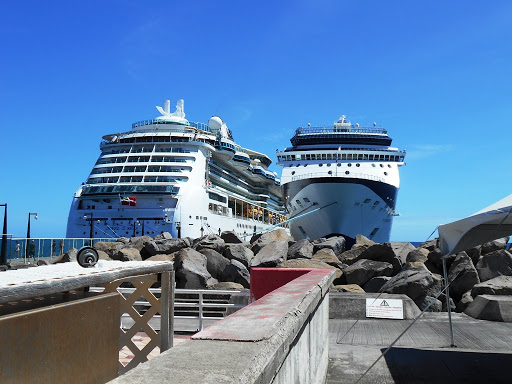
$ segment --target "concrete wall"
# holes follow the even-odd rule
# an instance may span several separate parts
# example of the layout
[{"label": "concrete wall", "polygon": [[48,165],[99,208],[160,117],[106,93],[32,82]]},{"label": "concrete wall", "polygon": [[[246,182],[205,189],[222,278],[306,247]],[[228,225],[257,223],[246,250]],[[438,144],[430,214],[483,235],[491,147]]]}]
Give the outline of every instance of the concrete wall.
[{"label": "concrete wall", "polygon": [[328,333],[329,301],[328,290],[334,278],[334,273],[330,270],[312,270],[299,277],[197,334],[189,341],[182,343],[116,379],[111,383],[154,383],[159,382],[180,383],[324,383],[328,362]]}]

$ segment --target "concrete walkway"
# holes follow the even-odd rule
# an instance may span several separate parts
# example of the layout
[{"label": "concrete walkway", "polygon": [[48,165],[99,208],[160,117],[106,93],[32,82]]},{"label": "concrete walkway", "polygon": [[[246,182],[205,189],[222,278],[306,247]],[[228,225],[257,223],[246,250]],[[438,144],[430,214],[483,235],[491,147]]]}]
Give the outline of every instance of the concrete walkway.
[{"label": "concrete walkway", "polygon": [[[510,371],[512,364],[512,324],[476,320],[463,314],[454,314],[454,333],[456,348],[450,348],[449,326],[446,313],[426,313],[365,376],[359,383],[512,383]],[[329,319],[329,365],[327,383],[355,383],[380,355],[413,320],[386,320],[382,319],[362,320],[351,320]]]}]

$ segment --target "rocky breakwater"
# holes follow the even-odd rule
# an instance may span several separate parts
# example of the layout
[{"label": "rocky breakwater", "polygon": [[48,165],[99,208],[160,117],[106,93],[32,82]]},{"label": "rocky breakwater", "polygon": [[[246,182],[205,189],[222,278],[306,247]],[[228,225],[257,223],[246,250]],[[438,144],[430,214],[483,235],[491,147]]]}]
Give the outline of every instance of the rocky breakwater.
[{"label": "rocky breakwater", "polygon": [[[288,235],[284,229],[277,229],[271,232],[254,235],[247,243],[232,231],[223,232],[220,236],[212,234],[196,239],[186,238],[176,239],[166,232],[153,238],[147,237],[120,238],[113,242],[97,242],[94,246],[103,260],[165,260],[174,262],[177,288],[198,289],[249,289],[251,267],[301,268],[323,268],[335,270],[336,276],[332,289],[347,292],[404,294],[410,297],[422,310],[430,304],[429,311],[442,311],[447,309],[447,305],[458,312],[464,312],[478,295],[512,295],[512,255],[507,247],[509,238],[499,239],[447,257],[448,278],[451,282],[450,304],[443,293],[435,299],[444,286],[441,254],[437,238],[414,247],[411,243],[398,242],[377,243],[358,235],[352,249],[345,249],[345,239],[341,237],[321,238],[313,241],[305,240],[296,241]],[[76,261],[76,250],[72,249],[56,262]]]}]

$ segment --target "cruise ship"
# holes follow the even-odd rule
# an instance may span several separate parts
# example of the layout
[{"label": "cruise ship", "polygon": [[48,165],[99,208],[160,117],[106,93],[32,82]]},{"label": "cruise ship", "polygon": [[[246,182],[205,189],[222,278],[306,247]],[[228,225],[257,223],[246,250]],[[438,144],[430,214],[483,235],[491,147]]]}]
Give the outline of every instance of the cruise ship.
[{"label": "cruise ship", "polygon": [[361,234],[376,242],[385,242],[389,241],[393,218],[397,213],[395,209],[400,180],[399,175],[399,168],[404,165],[405,152],[391,146],[392,140],[385,129],[377,127],[363,127],[358,124],[352,125],[344,115],[332,126],[314,127],[310,126],[297,128],[291,140],[292,146],[282,151],[277,151],[278,164],[283,167],[281,180],[291,234],[296,240],[305,238],[313,240],[322,237],[341,235],[347,239],[347,244],[353,243],[356,235]]},{"label": "cruise ship", "polygon": [[187,237],[196,238],[209,234],[218,234],[226,230],[233,230],[241,236],[248,236],[284,222],[285,214],[280,183],[276,173],[268,170],[271,160],[267,155],[242,147],[235,142],[231,131],[220,117],[214,116],[209,119],[208,124],[192,122],[185,118],[184,101],[178,100],[175,111],[171,112],[169,100],[165,100],[163,107],[156,106],[161,115],[151,120],[138,121],[132,124],[132,129],[126,132],[106,135],[100,144],[101,153],[88,178],[75,192],[70,209],[67,227],[67,238],[95,238],[126,237],[146,235],[153,236],[167,231],[174,237]]}]

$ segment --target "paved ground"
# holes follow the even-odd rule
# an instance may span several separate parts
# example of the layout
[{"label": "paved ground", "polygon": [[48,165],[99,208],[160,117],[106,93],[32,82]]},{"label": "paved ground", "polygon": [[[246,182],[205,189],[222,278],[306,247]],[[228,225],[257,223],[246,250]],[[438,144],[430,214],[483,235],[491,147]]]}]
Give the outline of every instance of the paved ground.
[{"label": "paved ground", "polygon": [[[383,358],[361,379],[360,383],[512,383],[510,368],[512,364],[512,324],[481,321],[459,314],[454,314],[454,337],[456,348],[450,348],[449,327],[446,314],[430,313],[417,322]],[[331,319],[329,325],[329,354],[330,358],[327,383],[355,383],[382,353],[403,331],[413,321],[409,320],[343,320]]]}]

